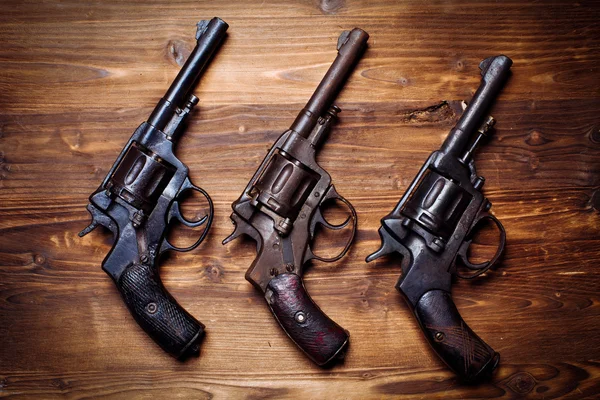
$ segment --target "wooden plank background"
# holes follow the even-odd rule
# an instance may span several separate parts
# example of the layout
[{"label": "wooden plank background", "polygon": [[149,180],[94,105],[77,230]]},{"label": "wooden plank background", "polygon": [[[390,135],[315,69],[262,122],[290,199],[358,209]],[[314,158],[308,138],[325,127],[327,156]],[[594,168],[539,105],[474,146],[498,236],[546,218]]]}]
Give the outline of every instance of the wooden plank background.
[{"label": "wooden plank background", "polygon": [[[41,1],[1,2],[0,8],[0,397],[229,398],[478,398],[590,398],[600,394],[600,276],[597,270],[600,259],[600,3],[592,1],[431,1],[306,0],[298,1]],[[457,119],[458,101],[470,98],[479,83],[478,62],[485,57],[503,53],[514,59],[513,76],[492,110],[498,122],[494,139],[476,155],[478,170],[488,179],[484,190],[508,233],[507,251],[501,266],[475,282],[458,281],[453,295],[464,318],[503,358],[491,382],[476,386],[461,386],[430,350],[394,285],[401,270],[391,259],[366,265],[363,258],[378,247],[378,220],[393,207],[429,153],[438,147]],[[215,223],[205,244],[191,253],[175,254],[163,261],[162,276],[169,291],[209,330],[199,358],[181,364],[167,355],[136,325],[107,275],[98,267],[110,247],[110,236],[98,230],[80,240],[76,235],[89,221],[86,202],[137,125],[145,119],[193,47],[196,20],[219,16],[230,24],[229,36],[195,91],[201,100],[177,154],[190,167],[191,179],[212,194],[216,208]],[[243,277],[255,254],[252,242],[219,243],[231,232],[230,209],[275,138],[290,125],[334,58],[339,32],[358,26],[371,33],[370,47],[337,100],[343,112],[319,158],[341,193],[354,204],[359,216],[358,240],[342,262],[315,265],[306,275],[306,287],[326,313],[351,332],[351,345],[344,364],[323,371],[296,349],[273,320],[262,298]]]}]

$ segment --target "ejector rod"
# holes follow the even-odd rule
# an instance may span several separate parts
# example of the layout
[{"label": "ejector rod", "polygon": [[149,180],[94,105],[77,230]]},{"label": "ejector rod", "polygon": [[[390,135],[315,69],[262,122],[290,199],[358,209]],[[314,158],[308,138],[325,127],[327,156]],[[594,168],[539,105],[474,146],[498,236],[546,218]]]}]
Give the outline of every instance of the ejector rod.
[{"label": "ejector rod", "polygon": [[450,152],[457,155],[463,154],[473,135],[481,125],[492,103],[498,95],[509,75],[513,60],[503,55],[486,58],[480,64],[482,79],[480,85],[458,122],[446,139],[441,150],[445,152]]},{"label": "ejector rod", "polygon": [[369,37],[368,33],[359,28],[355,28],[351,31],[342,33],[338,42],[338,55],[308,102],[302,110],[292,125],[290,129],[302,136],[307,138],[315,126],[318,120],[330,107],[352,69],[360,57]]}]

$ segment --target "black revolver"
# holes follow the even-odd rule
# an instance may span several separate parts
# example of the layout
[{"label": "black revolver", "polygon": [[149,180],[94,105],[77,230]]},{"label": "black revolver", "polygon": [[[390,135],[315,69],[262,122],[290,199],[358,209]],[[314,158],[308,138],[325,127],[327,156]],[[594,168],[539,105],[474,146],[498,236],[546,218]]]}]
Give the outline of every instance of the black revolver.
[{"label": "black revolver", "polygon": [[[338,56],[305,107],[288,130],[282,134],[270,150],[238,200],[233,203],[231,218],[236,230],[222,243],[225,244],[244,233],[256,241],[258,255],[246,273],[246,279],[262,292],[273,314],[286,333],[307,356],[318,365],[324,365],[341,356],[349,338],[348,332],[324,314],[306,292],[302,279],[304,264],[313,259],[328,262],[339,260],[349,249],[356,231],[356,213],[351,204],[337,193],[327,172],[318,165],[315,159],[316,153],[337,113],[342,111],[332,103],[365,48],[369,36],[363,30],[356,28],[351,31],[344,31],[338,40]],[[324,258],[313,253],[311,245],[318,225],[334,230],[343,229],[351,224],[352,229],[351,235],[344,248],[336,257]],[[340,200],[350,211],[348,218],[340,225],[333,225],[325,220],[321,210],[326,202]]]},{"label": "black revolver", "polygon": [[[204,333],[204,326],[181,307],[162,285],[158,270],[158,260],[161,254],[168,250],[185,252],[196,248],[204,239],[211,225],[213,216],[213,206],[209,196],[204,190],[192,184],[188,176],[188,168],[174,155],[173,148],[183,129],[184,122],[199,100],[191,92],[199,78],[201,72],[226,35],[228,25],[217,17],[209,21],[199,21],[196,36],[197,44],[183,67],[165,95],[158,103],[147,122],[142,123],[134,132],[100,186],[89,198],[90,203],[87,208],[92,217],[92,223],[78,235],[84,236],[100,225],[112,231],[114,238],[113,247],[102,263],[103,270],[113,278],[128,308],[138,323],[166,352],[180,359],[199,353],[199,343]],[[210,213],[196,221],[188,221],[182,214],[178,203],[186,191],[197,191],[207,198]],[[169,243],[165,236],[170,225],[176,220],[188,227],[197,227],[206,224],[198,240],[188,248],[180,248]]]},{"label": "black revolver", "polygon": [[[482,82],[457,124],[451,131],[440,149],[431,154],[393,211],[382,219],[379,231],[382,241],[382,247],[365,260],[369,262],[379,257],[396,252],[402,256],[402,275],[395,286],[404,296],[432,348],[445,363],[464,381],[473,381],[491,374],[499,362],[499,355],[470,329],[461,317],[451,297],[451,279],[453,274],[470,279],[486,271],[494,265],[504,250],[505,232],[501,223],[489,212],[491,204],[481,193],[485,178],[477,175],[472,154],[496,121],[486,114],[492,102],[499,93],[509,75],[512,62],[508,57],[502,55],[485,59],[480,65]],[[475,265],[468,260],[467,252],[475,234],[487,221],[494,223],[500,231],[499,245],[495,254],[489,261]],[[473,272],[465,276],[457,270],[457,262]]]}]

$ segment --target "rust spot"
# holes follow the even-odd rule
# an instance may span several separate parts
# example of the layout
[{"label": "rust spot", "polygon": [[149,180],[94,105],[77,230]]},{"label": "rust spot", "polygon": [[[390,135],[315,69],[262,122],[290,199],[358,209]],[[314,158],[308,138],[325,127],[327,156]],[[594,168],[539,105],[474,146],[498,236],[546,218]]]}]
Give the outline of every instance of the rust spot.
[{"label": "rust spot", "polygon": [[214,283],[220,283],[222,279],[223,275],[223,271],[221,266],[217,265],[210,265],[206,267],[205,268],[205,275],[208,279]]},{"label": "rust spot", "polygon": [[532,391],[536,384],[536,380],[531,374],[524,372],[520,372],[513,375],[509,380],[506,385],[509,389],[518,394],[523,395],[528,393]]},{"label": "rust spot", "polygon": [[546,139],[541,132],[537,130],[533,130],[527,136],[525,140],[525,143],[531,146],[539,146],[552,141],[547,139]]},{"label": "rust spot", "polygon": [[187,43],[179,40],[170,40],[167,45],[167,56],[168,60],[181,68],[191,53],[191,49],[188,47]]},{"label": "rust spot", "polygon": [[345,1],[343,0],[317,0],[317,6],[321,11],[322,13],[327,14],[336,14],[344,5]]}]

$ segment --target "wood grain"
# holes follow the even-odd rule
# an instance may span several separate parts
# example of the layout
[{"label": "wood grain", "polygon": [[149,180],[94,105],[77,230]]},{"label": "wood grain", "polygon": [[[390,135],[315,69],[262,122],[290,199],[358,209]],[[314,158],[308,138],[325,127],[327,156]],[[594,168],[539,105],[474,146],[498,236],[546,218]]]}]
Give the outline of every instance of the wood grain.
[{"label": "wood grain", "polygon": [[[0,202],[0,397],[33,398],[83,397],[144,398],[397,398],[592,398],[600,395],[599,297],[600,227],[600,2],[594,1],[501,2],[471,1],[402,2],[365,0],[110,2],[30,1],[0,3]],[[400,272],[396,259],[364,264],[364,257],[378,247],[378,220],[394,206],[429,153],[439,146],[458,117],[460,100],[469,99],[479,83],[477,64],[484,57],[502,53],[514,59],[513,76],[492,110],[498,125],[493,139],[476,155],[478,171],[488,179],[484,190],[507,231],[507,251],[500,267],[473,282],[457,281],[452,293],[466,323],[501,355],[501,364],[491,382],[477,386],[461,386],[429,349],[412,316],[394,287]],[[181,364],[164,353],[133,321],[109,278],[98,267],[111,246],[110,236],[99,231],[80,239],[76,234],[88,223],[87,197],[98,185],[136,126],[146,118],[192,49],[195,21],[217,15],[230,24],[229,36],[195,91],[201,100],[177,153],[190,168],[191,179],[209,192],[216,204],[215,224],[206,242],[193,253],[169,255],[163,262],[162,276],[166,286],[182,305],[208,327],[200,358]],[[344,364],[328,370],[317,369],[285,336],[243,274],[254,258],[254,244],[242,241],[223,247],[219,242],[230,233],[230,203],[237,198],[273,141],[289,126],[333,60],[338,33],[357,25],[371,33],[370,47],[337,100],[343,111],[319,157],[341,194],[353,203],[360,217],[356,244],[342,261],[326,265],[316,263],[306,275],[307,290],[328,315],[351,333],[351,344]],[[336,240],[321,247],[332,251]]]}]

